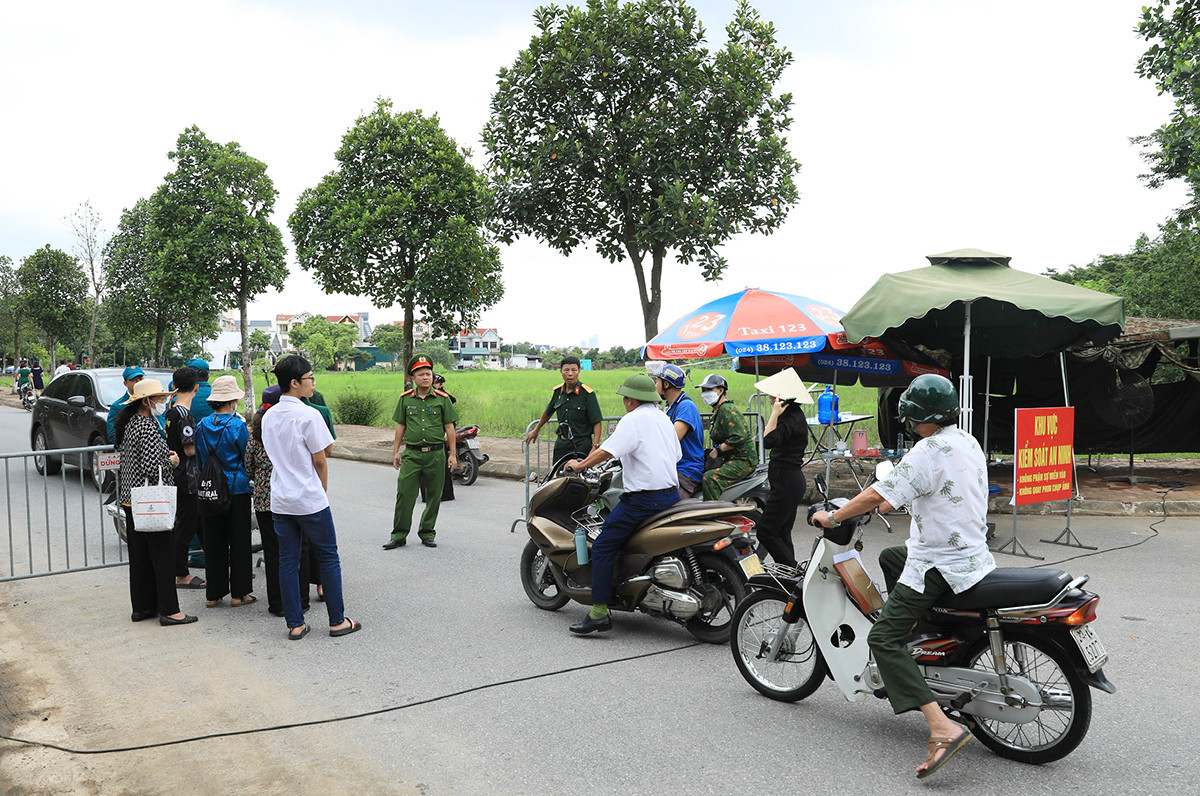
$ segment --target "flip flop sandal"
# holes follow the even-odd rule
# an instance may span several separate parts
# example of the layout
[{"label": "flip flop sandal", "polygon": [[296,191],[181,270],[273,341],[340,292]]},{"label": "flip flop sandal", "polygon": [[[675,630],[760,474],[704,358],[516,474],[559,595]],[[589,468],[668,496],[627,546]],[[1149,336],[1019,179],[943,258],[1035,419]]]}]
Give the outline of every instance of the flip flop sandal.
[{"label": "flip flop sandal", "polygon": [[198,577],[193,577],[192,580],[185,583],[176,583],[176,589],[201,589],[206,587],[206,581]]},{"label": "flip flop sandal", "polygon": [[[971,740],[973,736],[967,728],[959,724],[963,731],[960,735],[953,737],[948,736],[936,737],[931,736],[927,742],[928,748],[927,756],[925,762],[929,767],[917,773],[917,778],[926,778],[941,768],[951,757]],[[944,754],[934,762],[934,758],[939,749],[944,749]]]},{"label": "flip flop sandal", "polygon": [[210,608],[219,606],[222,602],[223,598],[215,600],[206,600],[205,605]]},{"label": "flip flop sandal", "polygon": [[252,604],[258,601],[258,598],[252,595],[248,595],[242,598],[231,598],[231,606],[238,607]]},{"label": "flip flop sandal", "polygon": [[355,620],[346,617],[345,619],[350,622],[350,626],[339,629],[331,629],[329,633],[330,637],[338,637],[350,634],[359,630],[363,627],[361,624]]},{"label": "flip flop sandal", "polygon": [[305,637],[310,632],[311,628],[307,623],[301,626],[301,632],[295,635],[292,631],[294,629],[289,629],[286,635],[289,640],[299,640]]}]

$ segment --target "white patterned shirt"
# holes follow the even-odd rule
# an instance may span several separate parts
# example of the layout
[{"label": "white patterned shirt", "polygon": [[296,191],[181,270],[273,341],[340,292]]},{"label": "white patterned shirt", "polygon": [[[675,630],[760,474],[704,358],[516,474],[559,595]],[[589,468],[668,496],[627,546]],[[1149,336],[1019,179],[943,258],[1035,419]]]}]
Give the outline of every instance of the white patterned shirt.
[{"label": "white patterned shirt", "polygon": [[975,438],[956,427],[944,427],[915,444],[887,478],[872,486],[892,506],[907,505],[911,518],[910,534],[907,544],[907,560],[899,582],[922,594],[926,573],[931,568],[937,569],[956,594],[974,585],[997,566],[986,544],[987,484],[986,460]]}]

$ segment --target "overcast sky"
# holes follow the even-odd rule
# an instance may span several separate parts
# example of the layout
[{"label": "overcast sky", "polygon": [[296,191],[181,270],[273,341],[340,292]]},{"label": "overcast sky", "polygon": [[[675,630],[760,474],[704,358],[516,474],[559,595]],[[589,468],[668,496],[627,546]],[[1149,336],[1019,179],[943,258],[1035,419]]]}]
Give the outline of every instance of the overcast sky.
[{"label": "overcast sky", "polygon": [[[762,0],[754,5],[796,57],[778,87],[795,96],[789,146],[803,167],[797,179],[802,199],[773,236],[741,236],[723,248],[731,266],[719,283],[704,283],[697,269],[671,264],[666,268],[660,329],[695,306],[749,286],[816,297],[847,311],[880,274],[924,266],[926,254],[972,246],[1011,255],[1014,267],[1033,272],[1089,262],[1100,254],[1125,252],[1183,202],[1181,187],[1150,191],[1137,177],[1145,168],[1129,137],[1150,132],[1167,118],[1169,103],[1133,71],[1145,43],[1134,35],[1142,0],[1014,0],[1003,4],[954,0]],[[332,169],[342,134],[383,95],[399,108],[437,112],[445,129],[483,165],[481,134],[498,68],[512,63],[534,33],[532,0],[410,0],[111,2],[2,3],[0,22],[0,252],[18,261],[46,243],[70,251],[72,235],[62,218],[88,198],[113,230],[123,209],[153,192],[171,167],[166,155],[183,129],[194,123],[215,141],[236,141],[265,164],[280,193],[275,220],[283,231],[293,270],[282,292],[261,296],[252,306],[253,319],[306,310],[331,315],[370,309],[373,323],[402,318],[400,308],[372,307],[368,299],[322,292],[295,263],[285,221],[300,193]],[[608,263],[588,248],[566,259],[534,241],[502,248],[506,297],[482,317],[507,340],[571,344],[597,334],[603,347],[645,343],[631,266]],[[729,0],[694,1],[715,49],[736,5]]]}]

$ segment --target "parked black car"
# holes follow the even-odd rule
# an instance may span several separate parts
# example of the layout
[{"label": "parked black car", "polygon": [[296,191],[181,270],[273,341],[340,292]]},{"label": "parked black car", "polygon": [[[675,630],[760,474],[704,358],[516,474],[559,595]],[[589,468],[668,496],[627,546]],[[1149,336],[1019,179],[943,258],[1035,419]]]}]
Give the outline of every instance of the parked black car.
[{"label": "parked black car", "polygon": [[[32,411],[31,446],[36,451],[111,444],[107,434],[107,416],[110,404],[124,395],[123,368],[114,367],[71,371],[56,378],[45,386]],[[65,457],[68,464],[79,464],[78,456],[34,457],[35,469],[43,475],[54,475],[60,471]],[[92,454],[84,463],[98,489],[102,489],[113,476],[99,471],[96,465],[97,454]],[[145,370],[145,376],[169,385],[173,374],[164,370]]]}]

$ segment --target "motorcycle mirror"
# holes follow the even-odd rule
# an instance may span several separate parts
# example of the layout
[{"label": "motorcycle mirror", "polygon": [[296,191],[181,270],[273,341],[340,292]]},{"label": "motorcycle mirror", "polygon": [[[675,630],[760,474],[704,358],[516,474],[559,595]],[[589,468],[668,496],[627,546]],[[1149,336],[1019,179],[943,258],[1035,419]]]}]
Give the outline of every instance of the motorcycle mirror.
[{"label": "motorcycle mirror", "polygon": [[823,475],[818,473],[814,478],[814,483],[823,498],[827,501],[828,497],[827,485]]}]

